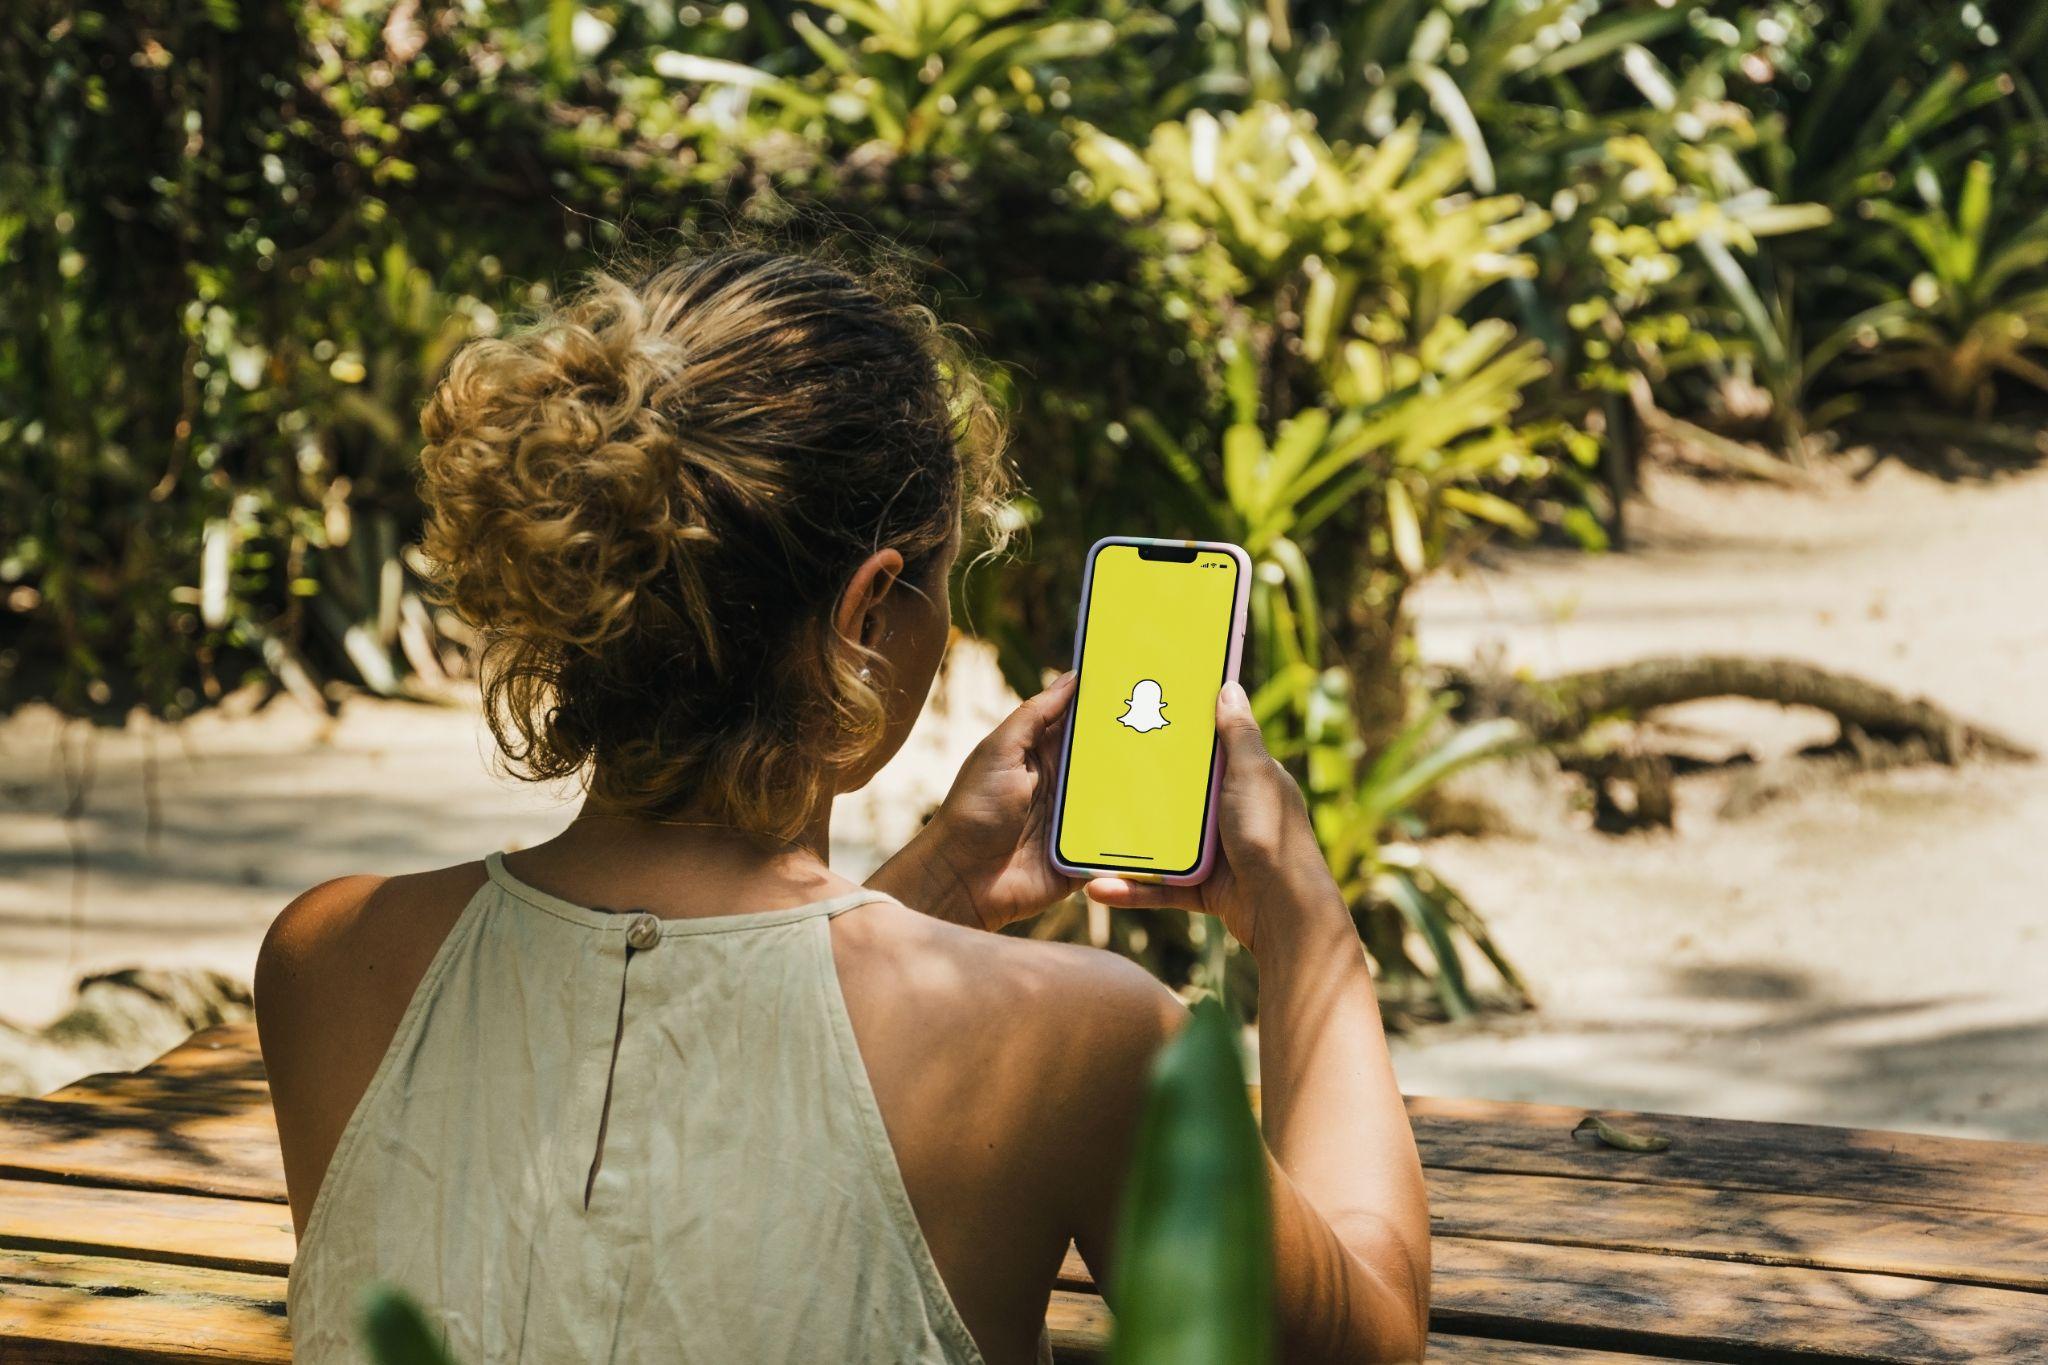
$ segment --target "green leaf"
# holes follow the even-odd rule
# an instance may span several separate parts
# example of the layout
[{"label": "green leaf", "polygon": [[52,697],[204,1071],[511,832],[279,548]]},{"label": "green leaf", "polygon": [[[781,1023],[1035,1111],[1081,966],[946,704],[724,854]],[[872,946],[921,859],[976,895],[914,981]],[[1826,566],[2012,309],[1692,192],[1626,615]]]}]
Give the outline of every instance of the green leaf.
[{"label": "green leaf", "polygon": [[574,22],[580,7],[574,0],[548,0],[547,17],[547,46],[550,65],[556,80],[566,80],[575,71],[576,59],[573,37]]},{"label": "green leaf", "polygon": [[1728,211],[1729,216],[1754,237],[1761,238],[1814,230],[1827,226],[1834,221],[1835,215],[1824,205],[1816,203],[1792,203],[1788,204],[1769,204],[1754,208]]},{"label": "green leaf", "polygon": [[1559,75],[1601,59],[1629,44],[1649,43],[1684,25],[1699,3],[1680,4],[1628,14],[1595,26],[1579,40],[1560,47],[1529,68],[1536,75]]},{"label": "green leaf", "polygon": [[1481,193],[1492,194],[1496,186],[1494,165],[1478,120],[1457,83],[1439,66],[1430,64],[1416,66],[1414,73],[1432,105],[1463,149],[1472,185]]},{"label": "green leaf", "polygon": [[1337,278],[1332,270],[1324,269],[1316,272],[1310,281],[1302,310],[1302,326],[1301,339],[1303,356],[1312,362],[1321,362],[1326,355],[1336,324],[1335,314],[1339,291]]},{"label": "green leaf", "polygon": [[1313,575],[1305,555],[1297,543],[1283,536],[1274,538],[1265,548],[1266,558],[1281,568],[1287,588],[1292,596],[1302,638],[1299,650],[1300,657],[1311,666],[1320,668],[1321,612]]},{"label": "green leaf", "polygon": [[842,75],[855,76],[859,75],[852,55],[805,14],[798,12],[790,16],[791,27],[827,68]]},{"label": "green leaf", "polygon": [[1225,430],[1223,438],[1223,469],[1226,492],[1233,509],[1248,523],[1256,523],[1263,509],[1259,489],[1260,467],[1267,458],[1267,448],[1263,433],[1255,424],[1241,422],[1233,424]]},{"label": "green leaf", "polygon": [[1376,880],[1374,888],[1395,905],[1407,923],[1428,945],[1437,965],[1434,985],[1449,1017],[1454,1020],[1469,1018],[1476,1012],[1446,912],[1426,898],[1405,871],[1393,870]]},{"label": "green leaf", "polygon": [[1420,577],[1426,572],[1427,562],[1420,520],[1413,500],[1399,479],[1389,479],[1385,487],[1386,507],[1390,536],[1396,560],[1411,577]]},{"label": "green leaf", "polygon": [[1272,445],[1269,497],[1287,488],[1321,449],[1331,427],[1331,414],[1327,409],[1316,407],[1304,409],[1282,423]]},{"label": "green leaf", "polygon": [[1235,1030],[1221,1005],[1211,997],[1200,1002],[1183,1032],[1163,1050],[1153,1072],[1121,1215],[1116,1264],[1108,1286],[1117,1321],[1109,1355],[1110,1365],[1265,1365],[1274,1358],[1272,1236],[1263,1145],[1250,1108]]},{"label": "green leaf", "polygon": [[814,115],[824,111],[824,101],[790,81],[762,70],[734,61],[671,50],[658,53],[650,63],[655,73],[669,79],[701,83],[720,83],[741,86],[803,113]]},{"label": "green leaf", "polygon": [[1422,794],[1461,769],[1497,756],[1526,741],[1526,733],[1518,722],[1504,717],[1467,725],[1420,759],[1363,796],[1363,801],[1383,819],[1413,804]]},{"label": "green leaf", "polygon": [[1534,536],[1539,528],[1534,519],[1520,507],[1500,496],[1480,490],[1453,487],[1444,489],[1437,495],[1443,505],[1480,520],[1504,527],[1521,536]]},{"label": "green leaf", "polygon": [[1785,344],[1775,319],[1747,274],[1718,235],[1711,232],[1702,232],[1695,244],[1714,277],[1735,305],[1764,354],[1775,365],[1782,365],[1786,357]]},{"label": "green leaf", "polygon": [[1972,161],[1966,173],[1964,186],[1958,200],[1956,226],[1958,238],[1955,277],[1959,280],[1971,280],[1976,276],[1991,208],[1993,169],[1989,159],[1980,158]]},{"label": "green leaf", "polygon": [[438,1336],[414,1301],[402,1292],[387,1284],[375,1284],[364,1296],[360,1322],[366,1349],[374,1365],[453,1365],[452,1359],[442,1347]]},{"label": "green leaf", "polygon": [[1225,374],[1225,381],[1234,422],[1256,426],[1258,418],[1258,367],[1249,342],[1240,336],[1229,343]]}]

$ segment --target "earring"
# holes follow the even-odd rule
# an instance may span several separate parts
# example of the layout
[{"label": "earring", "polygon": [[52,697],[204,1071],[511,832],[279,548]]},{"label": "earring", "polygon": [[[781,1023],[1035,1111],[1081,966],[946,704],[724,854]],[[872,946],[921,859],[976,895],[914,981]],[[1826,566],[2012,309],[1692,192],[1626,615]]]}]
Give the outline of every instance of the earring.
[{"label": "earring", "polygon": [[864,682],[872,682],[872,670],[869,666],[863,665],[859,671],[859,678]]}]

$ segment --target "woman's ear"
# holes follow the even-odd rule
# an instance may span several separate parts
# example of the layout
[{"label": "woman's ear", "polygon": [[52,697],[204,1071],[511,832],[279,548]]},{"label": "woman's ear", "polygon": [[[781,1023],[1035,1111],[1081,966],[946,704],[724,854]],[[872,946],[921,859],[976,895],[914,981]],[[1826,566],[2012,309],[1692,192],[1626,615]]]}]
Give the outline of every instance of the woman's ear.
[{"label": "woman's ear", "polygon": [[836,608],[834,624],[840,636],[850,642],[869,648],[877,648],[883,631],[882,620],[884,601],[900,581],[904,567],[904,557],[895,548],[883,548],[873,553],[857,567]]}]

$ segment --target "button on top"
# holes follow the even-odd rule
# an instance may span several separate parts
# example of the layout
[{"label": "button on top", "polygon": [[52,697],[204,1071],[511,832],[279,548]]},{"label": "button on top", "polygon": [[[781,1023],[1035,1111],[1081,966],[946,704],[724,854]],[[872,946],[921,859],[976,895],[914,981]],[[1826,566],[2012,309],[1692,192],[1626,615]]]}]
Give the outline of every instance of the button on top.
[{"label": "button on top", "polygon": [[661,928],[659,919],[649,914],[641,913],[633,916],[626,930],[626,942],[635,950],[645,951],[657,946],[661,937]]}]

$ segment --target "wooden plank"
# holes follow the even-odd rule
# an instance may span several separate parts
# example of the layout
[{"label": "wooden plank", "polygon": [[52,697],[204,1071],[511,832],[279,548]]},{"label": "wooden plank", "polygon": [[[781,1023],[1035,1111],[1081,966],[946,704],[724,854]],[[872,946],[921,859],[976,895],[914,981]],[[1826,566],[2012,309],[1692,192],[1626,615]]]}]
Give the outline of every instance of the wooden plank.
[{"label": "wooden plank", "polygon": [[[1561,1346],[1431,1333],[1428,1360],[1456,1365],[1654,1365],[1651,1357]],[[1048,1305],[1046,1321],[1055,1361],[1062,1365],[1095,1365],[1105,1359],[1113,1319],[1100,1298],[1091,1293],[1055,1290]],[[1675,1357],[1656,1358],[1668,1365]]]},{"label": "wooden plank", "polygon": [[204,1268],[284,1276],[296,1251],[289,1209],[277,1203],[146,1191],[85,1188],[35,1181],[0,1181],[0,1249],[106,1256],[183,1264]]},{"label": "wooden plank", "polygon": [[1552,1365],[1671,1365],[1675,1357],[1654,1357],[1531,1343],[1432,1333],[1429,1339],[1428,1361],[1433,1365]]},{"label": "wooden plank", "polygon": [[[1077,1250],[1070,1246],[1058,1273],[1047,1320],[1054,1339],[1056,1359],[1095,1361],[1106,1345],[1111,1317],[1094,1291],[1092,1277]],[[1582,1348],[1432,1333],[1429,1360],[1463,1362],[1473,1365],[1642,1365],[1652,1358]],[[1676,1357],[1658,1357],[1668,1362]]]},{"label": "wooden plank", "polygon": [[1602,1113],[1623,1125],[1671,1137],[1671,1148],[1659,1153],[1627,1153],[1571,1137],[1571,1130],[1586,1112],[1581,1108],[1411,1096],[1408,1110],[1426,1167],[1776,1192],[2048,1217],[2048,1146],[1805,1125],[1742,1122],[1674,1115]]},{"label": "wooden plank", "polygon": [[[1651,1351],[1663,1359],[1802,1359],[1919,1362],[2048,1359],[2048,1296],[1887,1276],[1690,1259],[1686,1257],[1440,1237],[1433,1240],[1432,1358],[1480,1361],[1555,1360],[1620,1365],[1640,1358],[1612,1352]],[[1060,1270],[1061,1293],[1083,1296],[1092,1283],[1085,1264],[1071,1248]],[[1477,1343],[1476,1337],[1506,1339],[1497,1346]],[[1558,1355],[1521,1354],[1555,1347]]]},{"label": "wooden plank", "polygon": [[[1613,1115],[1618,1121],[1672,1136],[1673,1148],[1658,1154],[1627,1154],[1569,1137],[1584,1110],[1573,1107],[1414,1097],[1408,1107],[1426,1166],[1453,1170],[1599,1178],[1640,1183],[1753,1190],[2048,1217],[2048,1146],[1805,1125],[1752,1123],[1673,1115]],[[137,1104],[182,1103],[211,1080],[223,1083],[214,1093],[253,1096],[263,1074],[254,1026],[242,1023],[204,1031],[154,1062],[135,1079],[94,1078],[59,1093],[85,1101],[104,1099]]]},{"label": "wooden plank", "polygon": [[1832,1268],[2048,1292],[2048,1218],[1736,1190],[1715,1190],[1581,1179],[1488,1174],[1439,1169],[1427,1171],[1433,1235],[1665,1253],[1775,1265]]},{"label": "wooden plank", "polygon": [[16,1099],[0,1106],[0,1178],[57,1181],[73,1184],[284,1202],[286,1189],[274,1125],[267,1107],[221,1115]]},{"label": "wooden plank", "polygon": [[284,1365],[290,1358],[282,1278],[130,1260],[18,1251],[0,1251],[0,1358],[12,1365],[43,1365],[47,1362],[92,1362],[96,1365],[169,1365],[229,1361]]},{"label": "wooden plank", "polygon": [[1112,1319],[1102,1300],[1094,1294],[1054,1290],[1047,1306],[1046,1327],[1056,1365],[1094,1365],[1105,1358]]},{"label": "wooden plank", "polygon": [[253,1026],[237,1025],[202,1031],[137,1071],[96,1073],[41,1097],[54,1102],[124,1105],[151,1108],[214,1110],[269,1107],[270,1093]]},{"label": "wooden plank", "polygon": [[2030,1293],[1899,1277],[1800,1269],[1659,1255],[1446,1238],[1434,1243],[1432,1328],[1456,1334],[1657,1355],[1680,1354],[1715,1360],[1798,1360],[1943,1365],[1952,1362],[2048,1360],[2048,1299]]},{"label": "wooden plank", "polygon": [[[1751,1123],[1673,1115],[1613,1115],[1618,1121],[1672,1136],[1673,1148],[1657,1155],[1618,1152],[1569,1135],[1585,1110],[1569,1107],[1412,1096],[1408,1106],[1427,1167],[1455,1170],[1593,1178],[1643,1183],[1776,1192],[2048,1217],[2048,1146],[1804,1125]],[[240,1024],[203,1031],[132,1078],[95,1077],[59,1093],[70,1099],[142,1104],[181,1103],[211,1080],[223,1083],[215,1093],[252,1098],[263,1074],[254,1025]]]},{"label": "wooden plank", "polygon": [[131,1073],[103,1073],[89,1076],[40,1098],[49,1102],[107,1106],[119,1109],[229,1115],[256,1115],[270,1112],[271,1098],[267,1082],[209,1076],[189,1077],[146,1071]]},{"label": "wooden plank", "polygon": [[218,1026],[197,1032],[141,1069],[185,1077],[213,1076],[228,1079],[263,1079],[264,1074],[257,1028],[253,1022]]}]

